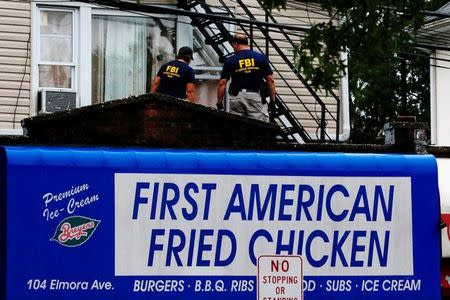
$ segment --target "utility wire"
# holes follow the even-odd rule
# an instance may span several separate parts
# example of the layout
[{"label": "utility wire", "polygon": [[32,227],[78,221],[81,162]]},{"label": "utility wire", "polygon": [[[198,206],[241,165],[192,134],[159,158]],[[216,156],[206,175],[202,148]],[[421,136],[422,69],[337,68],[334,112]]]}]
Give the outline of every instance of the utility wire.
[{"label": "utility wire", "polygon": [[[177,23],[191,25],[191,23],[190,22],[182,21],[173,17],[167,17],[153,16],[150,14],[132,10],[122,9],[116,9],[114,10],[118,10],[131,13],[137,15],[148,18],[155,18],[167,20],[172,20]],[[273,28],[269,30],[269,33],[279,33],[281,34],[286,33],[290,35],[288,36],[296,36],[301,38],[305,36],[305,33],[303,32],[300,33],[293,30],[284,30],[275,28],[274,30]],[[240,25],[240,23],[235,21],[230,21],[228,22],[223,22],[223,23],[235,25]],[[279,38],[274,38],[272,37],[273,40],[281,42],[285,42],[286,40],[287,39]],[[100,7],[105,8],[110,8],[110,6],[101,4],[96,4]],[[233,33],[238,33],[238,31],[230,31]],[[262,35],[260,39],[264,38]],[[65,1],[68,2],[73,2],[71,1]],[[31,0],[34,1],[36,0]]]},{"label": "utility wire", "polygon": [[[159,19],[172,21],[175,23],[190,25],[191,25],[191,23],[186,21],[182,21],[173,17],[163,17],[157,16],[157,17],[149,15],[144,13],[136,12],[128,10],[122,10],[120,11],[128,12],[147,18],[157,18]],[[272,29],[268,31],[270,32],[268,33],[286,33],[290,36],[295,36],[301,38],[305,36],[305,33],[301,33],[293,31],[287,30],[289,31],[284,31],[276,29]],[[281,42],[286,42],[286,39],[282,38],[278,38],[272,37],[273,40]],[[222,22],[225,24],[239,25],[239,23],[233,22]],[[230,30],[231,33],[237,33],[240,31],[234,30]],[[101,7],[106,8],[107,6],[98,5]],[[262,39],[265,37],[261,36],[260,38]]]},{"label": "utility wire", "polygon": [[450,62],[450,59],[446,59],[442,58],[432,57],[428,55],[424,54],[410,52],[404,51],[400,51],[399,53],[408,55],[413,56],[428,58],[431,60],[438,61],[446,62]]},{"label": "utility wire", "polygon": [[26,74],[27,67],[29,59],[29,53],[31,45],[31,32],[29,32],[28,35],[28,39],[26,45],[27,49],[26,50],[26,56],[25,60],[24,69],[23,75],[20,83],[19,90],[14,109],[13,116],[13,129],[16,129],[16,118],[17,112],[19,105],[20,97],[22,90],[23,85]]},{"label": "utility wire", "polygon": [[[303,37],[306,30],[308,29],[300,27],[295,27],[285,24],[276,24],[263,22],[252,20],[246,20],[247,26],[254,24],[258,24],[271,27],[275,27],[276,29],[270,27],[270,33],[285,33],[289,35],[295,35],[299,37]],[[309,18],[309,12],[313,12],[329,17],[328,15],[324,14],[322,10],[317,8],[316,10],[311,9],[311,7],[304,7],[297,3],[291,1],[287,1],[287,5],[307,12]],[[237,18],[231,18],[224,16],[217,18],[230,24],[239,25],[245,21]],[[81,2],[93,3],[101,7],[111,8],[110,3],[103,4],[105,1],[82,0]],[[423,14],[431,16],[436,16],[442,18],[446,18],[450,17],[450,14],[436,13],[435,12],[423,11]],[[152,18],[152,16],[133,9],[129,9],[119,8],[119,10],[126,11],[146,17]],[[444,38],[440,37],[439,40],[450,41],[450,34],[443,34]],[[165,19],[169,19],[179,23],[190,24],[190,23],[181,21],[174,18],[163,18]],[[168,11],[179,13],[181,12],[187,12],[184,10],[172,9]],[[427,29],[427,32],[430,32],[442,34],[441,32],[431,29]],[[416,44],[422,46],[427,46],[432,48],[434,44]],[[70,0],[56,1],[59,3],[75,2]],[[206,17],[211,15],[198,13],[198,17]],[[272,38],[276,41],[286,41],[285,39],[279,38]],[[260,7],[252,5],[248,7],[254,8],[263,9]],[[27,2],[39,2],[36,0],[24,0]],[[298,17],[291,17],[291,19],[297,20],[301,19]],[[279,13],[276,13],[277,16],[287,17]],[[17,2],[25,2],[22,0],[10,0]],[[424,32],[417,35],[420,37],[424,36]],[[436,61],[440,60],[444,61],[446,60],[437,58]],[[443,67],[436,64],[435,67]],[[410,54],[419,56],[420,55],[412,53]],[[303,33],[298,33],[299,29]],[[117,4],[122,1],[116,1]],[[192,16],[196,16],[195,12]],[[315,19],[319,19],[316,16]]]},{"label": "utility wire", "polygon": [[[313,16],[315,19],[326,20],[330,19],[330,16],[322,11],[316,11],[311,9],[305,8],[300,8],[302,9],[295,8],[295,11],[303,11],[307,12],[307,11],[315,14],[315,16]],[[286,15],[281,13],[274,10],[270,12],[273,16],[277,16],[290,18],[296,20],[301,20],[302,22],[306,22],[301,17],[291,16]],[[248,8],[261,9],[263,8],[261,6],[253,5],[247,5],[249,4],[246,5]],[[290,8],[286,8],[287,11]]]},{"label": "utility wire", "polygon": [[[292,31],[284,30],[283,29],[275,30],[271,27],[270,33],[278,33],[282,34],[285,33],[291,36],[304,37],[304,32],[299,34]],[[140,12],[135,10],[119,9],[119,10],[131,12],[135,14],[143,16],[152,18],[152,16]],[[293,6],[303,10],[308,11],[304,7],[299,5],[299,4],[288,1],[287,3]],[[240,25],[240,22],[235,20],[235,18],[231,18],[233,19],[225,23],[236,25]],[[449,41],[450,43],[450,35],[444,34],[444,38],[440,38],[440,40]],[[430,43],[422,43],[421,46],[425,46],[431,48],[433,48],[434,45]],[[99,6],[105,8],[110,8],[110,5],[95,3]],[[285,41],[285,39],[279,38],[272,38],[276,41]],[[189,24],[188,22],[179,21],[174,18],[173,20],[180,23]],[[73,2],[75,1],[69,0],[63,0],[58,2]],[[438,33],[442,34],[440,32],[433,30],[429,30],[429,31]],[[36,0],[27,0],[30,2],[39,2]],[[417,36],[421,37],[424,35],[420,32]],[[253,6],[251,7],[262,9],[261,7]],[[11,0],[13,1],[20,2],[20,0]],[[82,2],[93,2],[88,0]],[[445,14],[446,16],[450,16],[450,14]],[[172,19],[170,18],[164,18],[167,19]],[[441,16],[443,14],[438,14]],[[284,24],[279,24],[282,25]]]},{"label": "utility wire", "polygon": [[123,1],[119,0],[114,1],[114,5],[107,0],[79,0],[76,2],[82,2],[92,4],[102,4],[107,6],[116,7],[122,9],[133,10],[145,12],[150,13],[156,13],[167,14],[180,15],[202,19],[224,22],[225,21],[233,22],[237,22],[245,24],[252,24],[258,26],[266,26],[278,28],[295,30],[303,32],[308,30],[308,28],[303,27],[284,24],[277,24],[264,22],[262,21],[225,16],[221,16],[216,14],[194,12],[186,10],[176,8],[171,8],[153,5],[140,5],[133,3]]}]

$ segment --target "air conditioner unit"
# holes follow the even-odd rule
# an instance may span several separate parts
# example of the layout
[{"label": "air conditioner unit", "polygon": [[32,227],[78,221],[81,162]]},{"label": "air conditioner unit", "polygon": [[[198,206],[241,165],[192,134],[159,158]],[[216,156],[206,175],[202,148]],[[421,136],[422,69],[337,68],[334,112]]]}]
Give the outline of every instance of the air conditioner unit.
[{"label": "air conditioner unit", "polygon": [[46,89],[42,89],[39,93],[39,113],[48,113],[62,111],[70,109],[76,108],[76,103],[77,93],[73,91],[53,90]]}]

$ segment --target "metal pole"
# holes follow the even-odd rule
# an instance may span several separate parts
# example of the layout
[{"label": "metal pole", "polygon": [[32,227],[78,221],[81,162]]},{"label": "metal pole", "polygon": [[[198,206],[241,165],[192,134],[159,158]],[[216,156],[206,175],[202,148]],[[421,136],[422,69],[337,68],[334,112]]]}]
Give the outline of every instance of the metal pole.
[{"label": "metal pole", "polygon": [[253,50],[253,24],[250,24],[250,49]]},{"label": "metal pole", "polygon": [[401,78],[401,114],[403,115],[407,115],[407,73],[406,58],[401,60],[400,68]]},{"label": "metal pole", "polygon": [[[267,39],[266,38],[265,43],[266,51],[265,49],[267,59],[269,59],[269,40]],[[268,13],[266,9],[265,11],[265,22],[268,23],[269,19]],[[269,33],[269,28],[267,25],[266,28],[267,36]]]}]

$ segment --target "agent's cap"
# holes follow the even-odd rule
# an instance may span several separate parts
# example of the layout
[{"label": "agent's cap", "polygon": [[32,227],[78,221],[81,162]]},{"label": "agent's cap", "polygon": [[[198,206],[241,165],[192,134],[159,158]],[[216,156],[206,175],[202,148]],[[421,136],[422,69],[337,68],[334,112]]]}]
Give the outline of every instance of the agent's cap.
[{"label": "agent's cap", "polygon": [[190,47],[186,46],[179,48],[179,50],[177,56],[186,57],[190,57],[188,58],[193,59],[193,51]]}]

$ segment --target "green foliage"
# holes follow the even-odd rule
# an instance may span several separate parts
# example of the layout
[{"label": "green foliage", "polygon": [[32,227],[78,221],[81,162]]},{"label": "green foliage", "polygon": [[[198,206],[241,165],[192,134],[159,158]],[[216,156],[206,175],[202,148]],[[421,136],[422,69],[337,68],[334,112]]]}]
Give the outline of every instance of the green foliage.
[{"label": "green foliage", "polygon": [[[373,67],[365,74],[360,72],[358,77],[350,76],[350,85],[352,100],[351,106],[352,118],[352,142],[357,143],[372,143],[383,142],[381,137],[382,133],[383,124],[394,119],[399,115],[409,115],[416,116],[418,121],[425,122],[429,122],[429,58],[418,50],[414,50],[409,54],[397,55],[383,63],[378,67]],[[405,62],[405,67],[407,71],[406,84],[404,87],[401,80],[401,64]],[[349,73],[351,74],[353,68],[357,68],[351,60],[349,63]],[[402,95],[405,88],[406,106],[404,109]]]},{"label": "green foliage", "polygon": [[[297,49],[299,57],[303,55],[310,58],[299,65],[306,68],[314,68],[313,63],[314,59],[328,63],[320,57],[330,57],[336,64],[336,71],[342,70],[343,61],[339,59],[339,52],[349,50],[361,54],[368,60],[373,57],[392,57],[386,54],[386,51],[394,52],[410,45],[414,38],[416,31],[423,24],[423,14],[419,13],[425,6],[426,0],[358,0],[354,1],[342,0],[323,0],[319,2],[324,10],[328,11],[330,18],[329,22],[323,22],[313,26],[305,40]],[[263,0],[264,5],[268,7],[279,7],[281,0]],[[365,51],[369,49],[369,54]]]},{"label": "green foliage", "polygon": [[[294,47],[296,66],[310,83],[317,89],[328,91],[338,86],[341,72],[348,70],[351,101],[352,143],[373,143],[379,141],[384,123],[401,114],[415,115],[421,121],[429,121],[429,62],[427,57],[414,48],[417,30],[424,24],[424,10],[435,10],[448,1],[437,0],[318,0],[324,10],[328,12],[329,21],[316,24],[312,27],[301,44]],[[402,108],[403,93],[405,88],[402,84],[400,68],[402,61],[406,64],[406,112]],[[280,1],[264,0],[265,6],[280,8]],[[341,59],[341,52],[348,52],[348,63]]]}]

